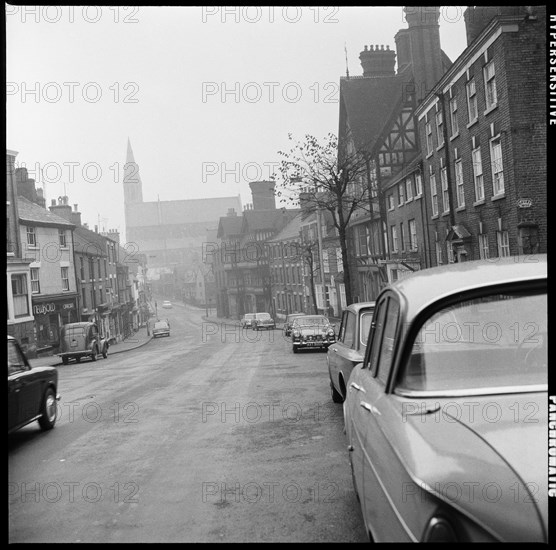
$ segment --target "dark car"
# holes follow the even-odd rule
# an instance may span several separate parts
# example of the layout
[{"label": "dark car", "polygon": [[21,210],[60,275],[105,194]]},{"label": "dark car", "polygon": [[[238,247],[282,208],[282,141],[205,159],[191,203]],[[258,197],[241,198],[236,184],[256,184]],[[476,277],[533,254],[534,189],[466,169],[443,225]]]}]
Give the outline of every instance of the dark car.
[{"label": "dark car", "polygon": [[347,382],[354,366],[363,361],[375,306],[375,302],[361,302],[349,305],[343,312],[336,343],[328,348],[327,358],[332,398],[334,402],[339,403],[344,401],[346,393]]},{"label": "dark car", "polygon": [[301,313],[293,313],[288,315],[287,314],[283,327],[283,332],[284,336],[289,337],[291,334],[291,329],[294,319],[305,315],[307,314]]},{"label": "dark car", "polygon": [[257,331],[263,329],[267,330],[274,329],[276,325],[274,320],[268,312],[255,313],[255,318],[252,322],[252,329]]},{"label": "dark car", "polygon": [[295,354],[301,349],[306,348],[326,350],[330,344],[335,343],[336,340],[334,328],[326,317],[322,315],[305,315],[294,319],[291,332],[292,349]]},{"label": "dark car", "polygon": [[373,542],[548,542],[548,454],[547,263],[546,254],[464,262],[419,271],[385,288],[378,296],[364,361],[352,370],[343,407],[349,455],[355,489],[359,497],[366,530]]},{"label": "dark car", "polygon": [[60,397],[57,393],[58,375],[56,368],[47,366],[41,367],[31,367],[26,357],[15,338],[8,336],[7,344],[8,348],[8,434],[36,420],[44,431],[55,427],[57,402]]},{"label": "dark car", "polygon": [[153,338],[156,338],[160,336],[170,336],[170,327],[168,322],[166,321],[162,321],[158,320],[160,321],[155,322],[152,332],[153,336]]},{"label": "dark car", "polygon": [[96,361],[99,354],[102,354],[103,358],[107,359],[109,345],[108,340],[100,336],[96,323],[90,322],[78,322],[64,325],[61,330],[60,353],[56,354],[61,357],[63,364],[68,364],[69,359],[75,359],[77,363],[84,357],[90,357],[92,361]]}]

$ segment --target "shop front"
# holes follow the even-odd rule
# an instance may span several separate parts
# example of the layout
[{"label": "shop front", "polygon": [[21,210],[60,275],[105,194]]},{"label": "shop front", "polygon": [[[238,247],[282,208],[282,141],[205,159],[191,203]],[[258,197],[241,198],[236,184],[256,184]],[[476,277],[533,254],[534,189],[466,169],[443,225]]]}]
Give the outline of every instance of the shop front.
[{"label": "shop front", "polygon": [[77,296],[76,294],[72,296],[65,295],[56,299],[51,296],[42,298],[32,298],[32,310],[35,321],[35,325],[37,353],[58,352],[61,327],[65,324],[78,321]]}]

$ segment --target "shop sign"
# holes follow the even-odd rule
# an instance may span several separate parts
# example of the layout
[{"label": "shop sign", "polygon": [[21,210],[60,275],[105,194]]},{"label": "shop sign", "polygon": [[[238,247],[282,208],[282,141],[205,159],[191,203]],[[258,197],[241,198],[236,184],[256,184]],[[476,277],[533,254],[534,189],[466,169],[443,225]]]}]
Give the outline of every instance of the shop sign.
[{"label": "shop sign", "polygon": [[36,315],[43,315],[55,312],[56,310],[56,304],[54,303],[49,303],[45,304],[33,305],[33,313]]}]

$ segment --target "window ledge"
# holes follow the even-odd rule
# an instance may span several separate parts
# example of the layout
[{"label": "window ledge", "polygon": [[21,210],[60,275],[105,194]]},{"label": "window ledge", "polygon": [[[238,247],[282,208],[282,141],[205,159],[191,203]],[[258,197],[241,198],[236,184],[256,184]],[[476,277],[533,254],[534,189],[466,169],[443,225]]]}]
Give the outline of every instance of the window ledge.
[{"label": "window ledge", "polygon": [[10,257],[15,257],[15,253],[13,252],[7,252],[7,256]]},{"label": "window ledge", "polygon": [[449,137],[450,141],[451,141],[457,138],[458,136],[459,138],[459,130],[458,132]]},{"label": "window ledge", "polygon": [[486,109],[483,114],[485,115],[489,115],[488,114],[498,108],[498,103],[496,103]]},{"label": "window ledge", "polygon": [[455,212],[460,212],[465,210],[466,208],[464,204],[463,206],[461,206],[455,209]]},{"label": "window ledge", "polygon": [[431,219],[438,219],[439,217],[439,215],[437,214],[432,216],[431,215]]},{"label": "window ledge", "polygon": [[480,205],[484,205],[485,203],[485,199],[483,199],[478,201],[477,201],[473,203],[474,208],[475,207]]},{"label": "window ledge", "polygon": [[505,192],[500,194],[496,195],[491,198],[491,201],[495,201],[506,198]]},{"label": "window ledge", "polygon": [[441,150],[444,146],[444,143],[443,143],[437,147],[436,150],[437,152]]},{"label": "window ledge", "polygon": [[444,211],[441,215],[443,217],[444,217],[450,214],[450,213],[449,209],[448,211]]},{"label": "window ledge", "polygon": [[426,159],[429,159],[431,156],[432,158],[433,152],[431,152],[426,155]]},{"label": "window ledge", "polygon": [[418,194],[420,195],[416,195],[414,198],[414,200],[417,200],[422,198],[422,194]]},{"label": "window ledge", "polygon": [[406,200],[405,203],[405,204],[409,203],[413,201],[413,197],[411,198]]},{"label": "window ledge", "polygon": [[404,205],[403,201],[402,203],[398,203],[398,208],[402,207]]},{"label": "window ledge", "polygon": [[28,245],[27,248],[27,250],[39,250],[40,247],[35,245],[36,246]]},{"label": "window ledge", "polygon": [[478,117],[476,117],[473,121],[469,122],[466,127],[469,129],[471,127],[478,122]]}]

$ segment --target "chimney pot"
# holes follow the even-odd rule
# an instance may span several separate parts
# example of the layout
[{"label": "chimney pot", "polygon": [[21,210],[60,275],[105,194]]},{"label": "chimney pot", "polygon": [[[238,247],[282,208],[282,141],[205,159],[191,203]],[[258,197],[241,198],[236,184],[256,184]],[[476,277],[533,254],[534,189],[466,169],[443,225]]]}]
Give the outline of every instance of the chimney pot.
[{"label": "chimney pot", "polygon": [[98,233],[98,225],[95,225],[94,227],[95,233]]},{"label": "chimney pot", "polygon": [[78,210],[78,204],[74,204],[74,211],[77,212]]},{"label": "chimney pot", "polygon": [[57,200],[53,199],[51,201],[51,206],[56,206],[56,201]]}]

